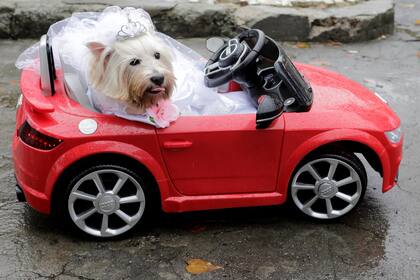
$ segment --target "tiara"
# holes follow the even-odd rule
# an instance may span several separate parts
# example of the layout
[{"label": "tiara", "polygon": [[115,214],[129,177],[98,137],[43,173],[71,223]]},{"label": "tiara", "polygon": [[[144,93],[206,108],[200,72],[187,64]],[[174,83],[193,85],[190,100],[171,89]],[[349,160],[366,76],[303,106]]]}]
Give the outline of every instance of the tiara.
[{"label": "tiara", "polygon": [[117,41],[122,41],[136,37],[141,35],[147,32],[147,31],[146,27],[139,22],[135,21],[131,21],[129,18],[129,22],[125,25],[122,26],[116,37]]}]

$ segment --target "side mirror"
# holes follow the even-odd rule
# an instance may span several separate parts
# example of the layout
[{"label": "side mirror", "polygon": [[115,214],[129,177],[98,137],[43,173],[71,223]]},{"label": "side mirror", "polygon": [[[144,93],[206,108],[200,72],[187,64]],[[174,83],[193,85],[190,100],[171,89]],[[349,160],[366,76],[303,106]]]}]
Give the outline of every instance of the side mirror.
[{"label": "side mirror", "polygon": [[206,43],[206,47],[210,52],[214,53],[218,50],[225,44],[225,40],[223,38],[219,37],[212,37],[208,39],[207,39]]},{"label": "side mirror", "polygon": [[279,96],[262,95],[257,99],[259,100],[258,105],[256,116],[256,129],[263,129],[269,127],[273,120],[281,116],[284,110],[284,104],[282,100]]}]

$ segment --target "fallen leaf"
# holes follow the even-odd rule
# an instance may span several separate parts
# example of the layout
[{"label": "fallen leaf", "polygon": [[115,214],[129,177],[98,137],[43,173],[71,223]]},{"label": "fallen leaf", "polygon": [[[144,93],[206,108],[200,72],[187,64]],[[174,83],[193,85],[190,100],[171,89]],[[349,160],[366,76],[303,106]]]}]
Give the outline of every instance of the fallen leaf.
[{"label": "fallen leaf", "polygon": [[187,261],[186,271],[190,273],[195,275],[208,272],[214,271],[215,270],[223,268],[219,266],[217,266],[207,261],[200,259],[191,259]]},{"label": "fallen leaf", "polygon": [[304,49],[309,48],[311,47],[309,43],[305,42],[299,42],[294,45],[298,48]]},{"label": "fallen leaf", "polygon": [[321,66],[329,66],[331,65],[330,62],[322,60],[313,60],[315,61],[310,61],[309,64],[311,64]]},{"label": "fallen leaf", "polygon": [[239,3],[240,6],[245,6],[249,5],[248,1],[246,0],[240,0]]},{"label": "fallen leaf", "polygon": [[418,19],[415,21],[415,25],[420,25],[420,19]]},{"label": "fallen leaf", "polygon": [[342,46],[342,43],[341,42],[333,41],[328,41],[326,44],[326,45],[331,46],[337,47]]}]

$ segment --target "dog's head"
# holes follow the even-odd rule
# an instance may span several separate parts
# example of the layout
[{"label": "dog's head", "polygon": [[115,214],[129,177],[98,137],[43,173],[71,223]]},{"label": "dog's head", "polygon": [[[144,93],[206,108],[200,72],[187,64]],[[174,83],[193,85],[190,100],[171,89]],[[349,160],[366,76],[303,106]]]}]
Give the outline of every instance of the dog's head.
[{"label": "dog's head", "polygon": [[140,36],[122,41],[116,41],[111,48],[97,42],[91,42],[87,44],[92,54],[91,68],[89,72],[91,85],[99,92],[113,98],[128,102],[137,107],[145,109],[155,104],[161,99],[167,99],[171,96],[175,83],[175,79],[172,67],[170,51],[166,45],[157,37],[149,33],[146,33]]}]

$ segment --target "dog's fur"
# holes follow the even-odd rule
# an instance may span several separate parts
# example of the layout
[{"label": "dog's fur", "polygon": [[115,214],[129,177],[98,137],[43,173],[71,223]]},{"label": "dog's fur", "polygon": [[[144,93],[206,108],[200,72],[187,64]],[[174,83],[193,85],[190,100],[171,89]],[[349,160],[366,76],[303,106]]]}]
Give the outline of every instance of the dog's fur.
[{"label": "dog's fur", "polygon": [[[127,112],[140,114],[144,113],[146,109],[156,104],[159,100],[170,98],[175,85],[175,79],[172,66],[170,51],[166,45],[156,36],[148,32],[137,37],[121,41],[117,41],[111,46],[106,46],[97,42],[91,42],[87,44],[92,56],[90,64],[89,75],[90,83],[97,93],[122,101],[128,106]],[[160,77],[164,79],[162,84],[156,83],[156,77]],[[139,64],[135,65],[135,60],[139,60]],[[155,82],[152,81],[155,76]]]}]

